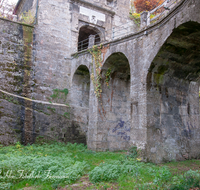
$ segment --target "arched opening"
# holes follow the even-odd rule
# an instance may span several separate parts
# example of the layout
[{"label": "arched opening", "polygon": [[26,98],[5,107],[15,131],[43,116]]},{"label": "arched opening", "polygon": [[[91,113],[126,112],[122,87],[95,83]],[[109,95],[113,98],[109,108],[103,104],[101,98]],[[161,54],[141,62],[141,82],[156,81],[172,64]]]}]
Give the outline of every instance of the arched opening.
[{"label": "arched opening", "polygon": [[187,22],[175,29],[161,48],[151,64],[147,77],[147,152],[149,160],[155,162],[162,162],[174,160],[182,160],[200,157],[200,134],[199,111],[199,86],[198,82],[200,75],[200,24],[193,22]]},{"label": "arched opening", "polygon": [[100,35],[98,34],[100,34],[99,30],[93,27],[86,25],[88,26],[82,26],[79,31],[78,46],[78,51],[81,51],[88,48],[88,47],[92,47],[92,46],[100,43],[101,39],[100,40]]},{"label": "arched opening", "polygon": [[71,110],[71,128],[66,132],[65,137],[66,139],[71,138],[75,140],[72,142],[77,142],[86,144],[86,139],[88,127],[89,113],[89,104],[90,84],[90,74],[88,68],[84,65],[80,65],[75,72],[73,78],[72,82],[71,95],[71,106],[70,104]]},{"label": "arched opening", "polygon": [[89,101],[90,83],[90,74],[88,68],[84,65],[82,65],[78,67],[74,75],[72,83],[72,94],[73,104],[77,106],[84,107],[89,107]]},{"label": "arched opening", "polygon": [[110,56],[108,58],[105,62],[101,70],[102,80],[101,84],[102,88],[102,92],[99,104],[99,119],[98,132],[102,141],[107,144],[103,146],[102,145],[103,149],[115,150],[120,150],[129,148],[129,143],[131,139],[130,135],[131,131],[131,111],[130,106],[131,108],[130,97],[130,69],[129,62],[126,56],[122,53],[118,52],[119,53],[114,53]]}]

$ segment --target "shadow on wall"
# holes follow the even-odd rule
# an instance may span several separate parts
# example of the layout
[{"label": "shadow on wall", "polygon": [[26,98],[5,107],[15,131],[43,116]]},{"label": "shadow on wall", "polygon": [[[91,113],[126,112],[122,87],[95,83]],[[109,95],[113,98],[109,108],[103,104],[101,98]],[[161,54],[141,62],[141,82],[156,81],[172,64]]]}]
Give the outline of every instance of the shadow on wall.
[{"label": "shadow on wall", "polygon": [[99,149],[120,150],[129,148],[130,137],[131,129],[131,111],[130,106],[131,108],[130,97],[130,68],[128,60],[124,54],[120,52],[116,53],[113,53],[105,62],[102,68],[101,75],[102,73],[102,81],[101,83],[102,87],[102,91],[99,108],[99,123],[98,128],[99,140],[106,144],[106,147],[102,145]]},{"label": "shadow on wall", "polygon": [[84,107],[89,107],[89,101],[90,83],[90,75],[89,71],[87,67],[83,65],[82,65],[78,67],[74,75],[72,83],[73,84],[72,87],[72,104],[77,106]]},{"label": "shadow on wall", "polygon": [[100,37],[100,31],[97,29],[93,27],[89,26],[82,26],[79,31],[78,44],[78,51],[81,51],[88,48],[88,47],[92,47],[94,45],[99,44],[101,40]]},{"label": "shadow on wall", "polygon": [[199,111],[199,87],[198,80],[200,76],[200,24],[193,22],[187,22],[175,29],[161,48],[151,64],[147,78],[147,114],[148,118],[147,122],[147,156],[150,162],[161,162],[175,160],[182,160],[200,157],[200,134]]}]

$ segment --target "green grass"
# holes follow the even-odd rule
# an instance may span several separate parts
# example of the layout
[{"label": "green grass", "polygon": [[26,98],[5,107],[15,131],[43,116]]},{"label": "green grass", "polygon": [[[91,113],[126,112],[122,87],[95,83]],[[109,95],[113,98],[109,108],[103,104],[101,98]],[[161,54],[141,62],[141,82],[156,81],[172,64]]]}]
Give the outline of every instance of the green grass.
[{"label": "green grass", "polygon": [[[187,171],[190,169],[199,169],[200,165],[200,161],[196,160],[181,162],[173,162],[162,165],[157,165],[149,163],[145,163],[141,162],[136,159],[136,150],[133,146],[131,155],[127,156],[124,152],[97,152],[89,150],[82,144],[72,144],[56,143],[57,142],[49,144],[36,144],[27,146],[23,146],[18,143],[14,146],[4,147],[0,146],[0,189],[9,189],[13,190],[22,189],[25,187],[31,187],[31,189],[39,189],[43,190],[48,189],[54,189],[75,183],[79,184],[80,189],[106,189],[110,188],[117,189],[137,189],[141,190],[154,189],[163,189],[180,190],[192,187],[200,187],[200,178],[199,171]],[[84,185],[84,180],[88,185]]]}]

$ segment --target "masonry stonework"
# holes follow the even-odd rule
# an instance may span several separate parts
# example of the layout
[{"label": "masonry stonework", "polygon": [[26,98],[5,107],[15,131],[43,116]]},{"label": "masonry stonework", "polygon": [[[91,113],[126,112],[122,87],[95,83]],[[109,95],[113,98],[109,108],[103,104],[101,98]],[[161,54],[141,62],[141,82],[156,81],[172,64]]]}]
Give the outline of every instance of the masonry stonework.
[{"label": "masonry stonework", "polygon": [[[37,136],[44,136],[67,142],[78,142],[87,143],[88,148],[99,151],[128,149],[132,146],[137,146],[144,160],[157,163],[174,160],[182,160],[200,157],[200,146],[199,89],[199,47],[200,18],[199,14],[200,4],[199,0],[184,0],[171,10],[167,16],[154,24],[140,30],[140,32],[133,22],[134,33],[113,41],[111,28],[121,26],[127,22],[129,10],[129,1],[87,0],[49,1],[39,0],[38,19],[34,28],[2,20],[1,36],[0,55],[3,59],[1,63],[1,89],[7,92],[1,94],[1,124],[4,128],[1,136],[6,139],[4,134],[8,134],[10,143],[21,137],[25,144],[29,141],[34,142]],[[92,44],[96,44],[104,42],[101,48],[102,65],[101,70],[101,84],[102,93],[100,98],[96,98],[94,84],[91,77],[91,73],[96,73],[93,57],[86,49]],[[5,70],[13,60],[19,65],[28,65],[16,71]],[[26,37],[25,28],[33,28],[31,41],[24,40]],[[13,45],[9,45],[12,41],[12,35],[19,40]],[[111,74],[108,81],[107,74],[108,70]],[[16,79],[15,85],[9,83]],[[80,48],[81,40],[85,41]],[[10,97],[14,97],[12,101],[8,101]],[[12,115],[13,119],[6,122]],[[17,76],[22,76],[19,82]],[[16,101],[20,102],[18,104],[12,103]],[[31,136],[27,131],[31,132]]]},{"label": "masonry stonework", "polygon": [[[126,37],[122,39],[113,41],[104,45],[107,51],[102,56],[104,66],[110,59],[113,55],[117,59],[109,64],[120,65],[124,62],[117,56],[122,53],[127,59],[130,66],[130,99],[126,95],[129,91],[123,92],[118,101],[113,103],[110,101],[112,97],[118,99],[114,96],[120,94],[116,87],[112,95],[113,88],[103,90],[102,97],[107,100],[102,102],[106,112],[104,116],[97,108],[102,105],[95,97],[92,86],[90,100],[90,116],[88,132],[88,147],[97,150],[113,150],[126,149],[131,146],[136,146],[142,150],[144,160],[151,161],[157,163],[174,160],[181,160],[195,158],[199,158],[200,153],[198,147],[200,147],[199,136],[200,129],[199,118],[199,65],[197,60],[199,60],[198,50],[199,46],[198,38],[200,17],[197,13],[199,9],[200,5],[199,1],[182,1],[179,6],[174,8],[170,14],[162,20],[154,25],[138,33]],[[83,52],[71,61],[77,67],[80,65],[87,65],[91,70],[91,65],[87,62],[93,58],[87,52]],[[122,115],[121,108],[126,105],[128,109],[125,116]],[[109,110],[111,106],[117,107],[117,115],[115,115],[115,110]],[[128,87],[128,83],[123,83],[122,88]],[[113,70],[113,75],[110,82],[115,79]],[[116,129],[120,131],[113,134]],[[103,65],[102,72],[105,70]],[[103,94],[108,91],[107,95]],[[104,82],[101,86],[105,86]],[[124,137],[128,137],[123,141]]]}]

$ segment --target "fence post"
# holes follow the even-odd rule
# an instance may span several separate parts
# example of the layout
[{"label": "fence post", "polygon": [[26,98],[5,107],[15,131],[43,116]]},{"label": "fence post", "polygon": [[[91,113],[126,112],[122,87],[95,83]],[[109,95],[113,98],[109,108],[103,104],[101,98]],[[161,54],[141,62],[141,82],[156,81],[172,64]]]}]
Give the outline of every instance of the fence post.
[{"label": "fence post", "polygon": [[92,48],[93,45],[94,47],[95,43],[95,35],[90,35],[89,37],[89,41],[88,48]]},{"label": "fence post", "polygon": [[81,43],[81,52],[83,49],[83,40]]},{"label": "fence post", "polygon": [[115,32],[114,29],[115,31],[115,27],[113,27],[112,32],[112,40],[114,40],[114,36]]},{"label": "fence post", "polygon": [[147,11],[143,11],[145,12],[142,12],[140,16],[141,24],[141,28],[148,26],[150,23],[150,13]]}]

